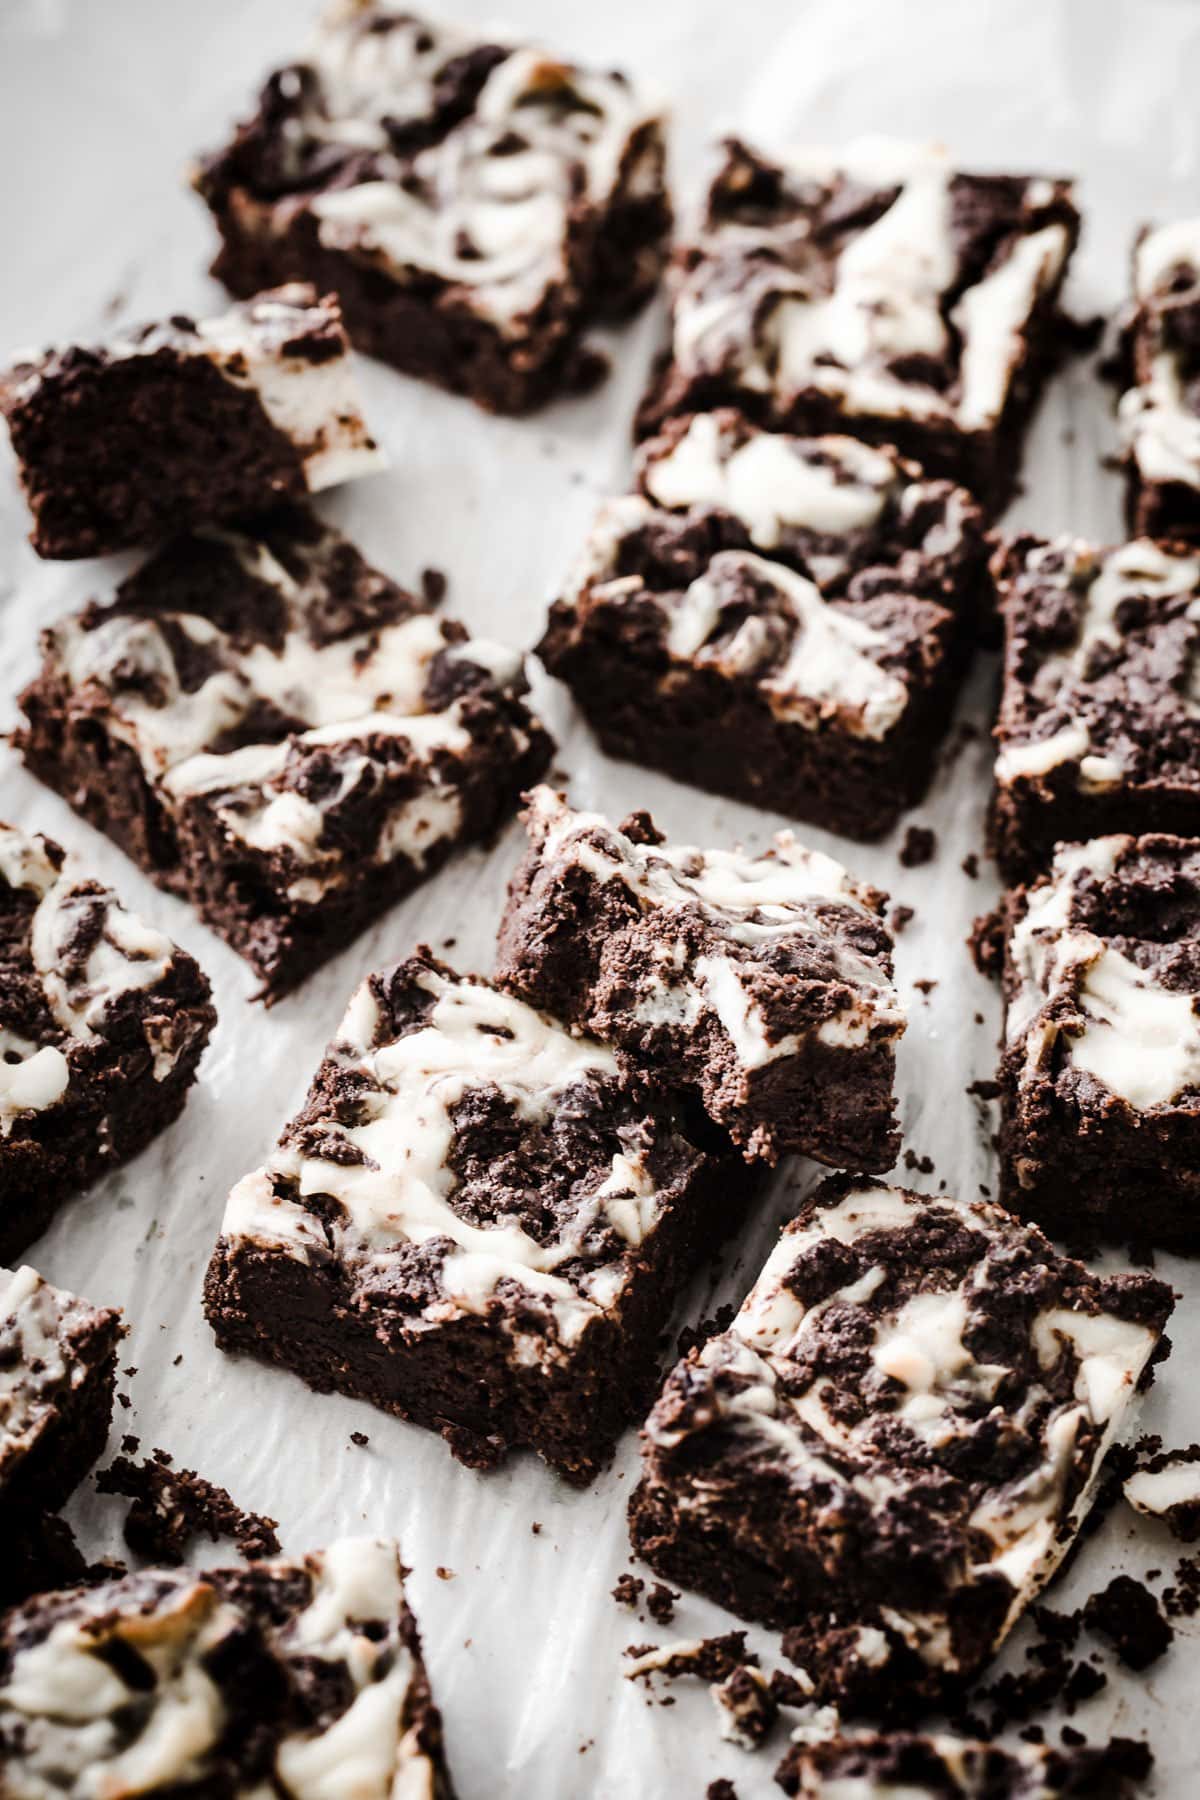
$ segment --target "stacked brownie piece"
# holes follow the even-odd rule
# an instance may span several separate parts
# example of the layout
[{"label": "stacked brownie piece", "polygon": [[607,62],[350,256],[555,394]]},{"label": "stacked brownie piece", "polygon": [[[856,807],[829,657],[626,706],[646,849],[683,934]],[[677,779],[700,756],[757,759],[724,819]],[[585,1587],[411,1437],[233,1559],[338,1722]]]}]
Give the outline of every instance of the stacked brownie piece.
[{"label": "stacked brownie piece", "polygon": [[13,1270],[0,1268],[0,1539],[0,1605],[11,1605],[36,1588],[74,1577],[82,1566],[68,1529],[55,1515],[104,1448],[112,1413],[118,1344],[125,1332],[119,1314],[49,1285],[28,1265]]},{"label": "stacked brownie piece", "polygon": [[92,605],[44,634],[42,671],[21,697],[28,722],[14,738],[32,769],[117,842],[162,886],[187,896],[257,973],[270,1000],[289,990],[382,910],[439,868],[456,847],[488,837],[550,758],[550,740],[523,703],[522,658],[478,639],[367,564],[351,543],[303,509],[179,537],[121,584],[112,605]]},{"label": "stacked brownie piece", "polygon": [[1133,302],[1123,335],[1126,384],[1118,414],[1124,439],[1129,530],[1149,536],[1196,541],[1200,536],[1200,409],[1197,404],[1197,379],[1200,375],[1200,220],[1192,218],[1143,232],[1136,246],[1133,261]]},{"label": "stacked brownie piece", "polygon": [[932,481],[894,452],[844,437],[804,438],[762,431],[733,410],[674,419],[638,456],[637,493],[603,508],[565,594],[554,604],[539,653],[549,670],[568,683],[607,752],[664,769],[682,780],[862,839],[880,838],[924,791],[977,624],[986,578],[982,515],[970,496],[947,480]]},{"label": "stacked brownie piece", "polygon": [[110,1795],[187,1793],[393,1796],[453,1800],[439,1717],[425,1670],[416,1622],[407,1604],[396,1545],[368,1539],[343,1539],[300,1559],[205,1571],[151,1568],[84,1588],[38,1595],[0,1619],[0,1757],[6,1793],[23,1800],[55,1793]]},{"label": "stacked brownie piece", "polygon": [[580,336],[590,322],[626,318],[649,296],[659,277],[671,215],[665,188],[662,112],[619,72],[580,68],[538,48],[473,33],[367,0],[343,0],[331,7],[301,58],[270,75],[255,110],[226,147],[202,163],[193,177],[221,232],[222,248],[213,271],[237,295],[298,278],[338,291],[354,343],[404,371],[463,393],[493,411],[525,412],[578,379]]},{"label": "stacked brownie piece", "polygon": [[0,825],[0,1257],[10,1259],[41,1233],[65,1198],[142,1148],[179,1115],[216,1019],[208,982],[192,957],[152,926],[125,909],[111,889],[79,873],[52,840]]},{"label": "stacked brownie piece", "polygon": [[643,1478],[629,1506],[634,1546],[662,1576],[699,1590],[740,1614],[788,1630],[787,1647],[822,1697],[874,1712],[919,1708],[967,1681],[988,1659],[1067,1553],[1092,1499],[1106,1453],[1124,1429],[1158,1352],[1174,1296],[1168,1286],[1146,1274],[1099,1277],[1055,1251],[1041,1233],[993,1205],[918,1195],[839,1177],[827,1183],[788,1225],[730,1328],[690,1352],[669,1378],[643,1432]]},{"label": "stacked brownie piece", "polygon": [[847,430],[874,443],[892,444],[932,473],[964,483],[992,515],[1000,511],[1015,490],[1025,429],[1047,376],[1065,347],[1057,297],[1080,229],[1070,183],[1038,176],[975,175],[956,171],[940,147],[870,137],[834,150],[804,146],[773,157],[740,140],[727,141],[696,238],[677,252],[673,269],[671,344],[664,368],[642,406],[641,427],[652,431],[672,415],[732,404],[773,427],[807,433]]}]

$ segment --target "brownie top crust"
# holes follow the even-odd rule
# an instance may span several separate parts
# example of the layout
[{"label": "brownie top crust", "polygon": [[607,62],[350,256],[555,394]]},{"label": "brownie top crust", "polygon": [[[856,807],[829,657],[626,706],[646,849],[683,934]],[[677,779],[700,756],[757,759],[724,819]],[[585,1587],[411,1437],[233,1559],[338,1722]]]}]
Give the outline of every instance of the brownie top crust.
[{"label": "brownie top crust", "polygon": [[1127,449],[1143,481],[1180,484],[1200,489],[1200,413],[1197,409],[1195,382],[1200,369],[1200,218],[1174,222],[1143,233],[1134,251],[1134,296],[1131,340],[1133,385],[1121,397],[1119,419]]},{"label": "brownie top crust", "polygon": [[1008,1049],[1019,1084],[1051,1082],[1062,1094],[1145,1112],[1160,1108],[1200,1109],[1200,842],[1166,836],[1116,836],[1058,847],[1050,873],[1012,898],[1006,972]]},{"label": "brownie top crust", "polygon": [[620,73],[588,70],[559,60],[539,49],[470,33],[364,0],[343,0],[329,9],[300,61],[270,76],[254,119],[242,128],[231,146],[202,165],[195,178],[201,194],[216,207],[234,192],[243,206],[288,217],[306,213],[323,248],[347,253],[397,284],[448,289],[503,332],[518,333],[552,286],[571,279],[570,238],[576,219],[607,203],[635,151],[630,140],[660,117]]},{"label": "brownie top crust", "polygon": [[272,426],[292,445],[310,492],[388,467],[387,459],[365,424],[336,295],[321,296],[307,283],[293,283],[261,294],[215,318],[197,321],[182,315],[128,330],[95,347],[73,346],[17,363],[0,381],[0,409],[10,417],[58,390],[66,397],[73,385],[108,367],[144,362],[149,380],[156,370],[196,359],[212,365],[227,382],[254,392]]},{"label": "brownie top crust", "polygon": [[698,236],[678,262],[674,294],[672,357],[681,377],[732,382],[785,412],[803,394],[824,396],[848,414],[903,419],[968,433],[991,430],[1004,412],[1014,371],[1024,352],[1024,330],[1042,295],[1055,289],[1079,227],[1069,182],[1043,178],[956,173],[942,147],[870,137],[841,149],[797,148],[773,159],[739,139],[727,141]]},{"label": "brownie top crust", "polygon": [[729,1330],[710,1339],[676,1368],[646,1424],[646,1463],[657,1481],[684,1480],[689,1511],[729,1510],[731,1492],[772,1491],[784,1533],[800,1532],[839,1609],[875,1608],[928,1665],[954,1671],[959,1646],[943,1615],[954,1592],[970,1586],[1003,1633],[1062,1558],[1102,1462],[1151,1361],[1173,1301],[1170,1288],[1142,1273],[1103,1278],[1056,1252],[1040,1232],[994,1206],[840,1180],[827,1183],[786,1228]]},{"label": "brownie top crust", "polygon": [[0,1153],[5,1138],[27,1135],[32,1119],[62,1103],[74,1086],[83,1087],[112,1048],[139,1048],[149,1059],[156,1081],[165,1081],[197,1037],[210,1031],[213,1015],[207,1006],[183,1005],[174,998],[172,974],[185,963],[207,999],[208,986],[191,961],[169,938],[124,908],[112,890],[93,880],[74,876],[59,845],[48,839],[0,824]]},{"label": "brownie top crust", "polygon": [[213,1571],[145,1570],[97,1586],[38,1596],[10,1612],[0,1625],[0,1740],[7,1792],[16,1800],[43,1800],[48,1793],[275,1793],[315,1800],[351,1778],[362,1796],[442,1794],[436,1757],[437,1733],[394,1543],[346,1538],[300,1560]]},{"label": "brownie top crust", "polygon": [[26,1456],[54,1421],[65,1397],[84,1384],[97,1361],[103,1362],[122,1333],[119,1314],[49,1285],[27,1264],[14,1270],[0,1269],[0,1499],[12,1468]]},{"label": "brownie top crust", "polygon": [[478,745],[516,761],[539,729],[516,697],[525,689],[521,655],[476,638],[368,565],[348,541],[304,512],[268,516],[237,531],[213,529],[178,540],[123,582],[111,607],[92,606],[43,634],[47,668],[64,679],[75,702],[102,713],[108,732],[135,752],[150,786],[160,789],[172,811],[196,804],[211,810],[230,839],[288,864],[290,900],[317,902],[368,860],[381,867],[402,853],[421,863],[429,847],[459,829],[463,801],[441,772],[471,759]]},{"label": "brownie top crust", "polygon": [[361,984],[300,1113],[286,1128],[269,1162],[232,1190],[222,1234],[238,1251],[259,1249],[317,1265],[337,1264],[353,1305],[386,1308],[418,1329],[468,1315],[487,1318],[513,1340],[513,1355],[554,1356],[617,1304],[663,1211],[703,1159],[661,1106],[651,1116],[644,1099],[621,1078],[613,1052],[474,977],[460,976],[424,952]]},{"label": "brownie top crust", "polygon": [[600,815],[572,810],[553,790],[541,785],[530,795],[526,822],[539,866],[522,909],[536,935],[539,909],[561,888],[571,889],[575,871],[601,886],[605,906],[594,922],[607,947],[617,949],[626,989],[613,1009],[628,1011],[629,1029],[638,1035],[694,1026],[706,1011],[715,1016],[745,1068],[758,1069],[796,1052],[808,1037],[834,1049],[897,1041],[905,1027],[905,1013],[892,981],[891,941],[880,917],[884,895],[853,878],[836,860],[805,848],[788,830],[779,834],[763,855],[669,844],[643,813],[615,827]]},{"label": "brownie top crust", "polygon": [[1006,677],[997,727],[996,781],[1001,787],[1073,766],[1079,790],[1096,794],[1134,784],[1197,786],[1200,781],[1200,689],[1194,667],[1200,639],[1200,555],[1142,538],[1112,549],[1095,549],[1073,538],[1051,542],[1021,537],[999,550],[994,565],[1007,634]]}]

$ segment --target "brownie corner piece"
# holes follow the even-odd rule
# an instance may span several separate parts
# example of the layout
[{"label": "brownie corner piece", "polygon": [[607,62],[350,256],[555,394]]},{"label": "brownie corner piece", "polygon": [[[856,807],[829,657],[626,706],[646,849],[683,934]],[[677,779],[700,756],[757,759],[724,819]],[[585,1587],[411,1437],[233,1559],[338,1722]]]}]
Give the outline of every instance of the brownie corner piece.
[{"label": "brownie corner piece", "polygon": [[675,413],[737,404],[765,424],[808,433],[845,430],[871,441],[894,445],[932,473],[963,483],[993,517],[1009,501],[1017,483],[1024,433],[1045,382],[1068,344],[1057,300],[1081,225],[1070,182],[1038,176],[980,175],[956,171],[942,147],[872,137],[833,150],[801,146],[774,156],[740,139],[726,141],[699,231],[674,259],[670,350],[639,415],[643,432]]},{"label": "brownie corner piece", "polygon": [[1007,1205],[1069,1241],[1140,1242],[1187,1250],[1200,1246],[1200,840],[1152,834],[1116,835],[1059,847],[1049,872],[1007,896],[1005,964],[1006,1024],[1000,1064],[1002,1192]]},{"label": "brownie corner piece", "polygon": [[656,1365],[655,1346],[683,1277],[737,1224],[755,1184],[754,1174],[730,1150],[624,1079],[611,1050],[568,1029],[478,977],[458,975],[423,950],[359,986],[299,1115],[285,1128],[268,1162],[233,1189],[205,1285],[205,1310],[220,1345],[290,1368],[318,1390],[341,1390],[441,1433],[460,1461],[489,1468],[513,1448],[532,1448],[570,1481],[584,1484],[609,1460],[619,1433],[647,1403]]},{"label": "brownie corner piece", "polygon": [[525,704],[524,658],[463,628],[368,564],[351,543],[307,509],[284,509],[175,540],[126,578],[109,606],[90,606],[43,634],[43,670],[20,698],[27,720],[14,739],[31,769],[117,842],[159,883],[191,900],[202,916],[253,968],[269,1001],[288,992],[388,906],[426,880],[458,847],[487,840],[550,761],[552,741]]},{"label": "brownie corner piece", "polygon": [[834,1731],[827,1738],[800,1732],[776,1771],[775,1780],[784,1793],[798,1800],[868,1800],[868,1796],[928,1796],[928,1800],[965,1800],[986,1795],[988,1800],[1068,1800],[1132,1800],[1136,1789],[1117,1766],[1107,1747],[1023,1744],[1006,1745],[961,1737],[944,1731],[859,1732]]},{"label": "brownie corner piece", "polygon": [[53,840],[0,824],[0,1169],[0,1257],[9,1260],[40,1234],[65,1198],[140,1150],[179,1115],[216,1019],[208,981],[190,954],[122,905],[113,890],[79,872]]},{"label": "brownie corner piece", "polygon": [[949,482],[930,482],[895,453],[842,437],[807,439],[764,432],[733,410],[665,428],[639,455],[638,492],[604,506],[562,596],[554,603],[538,652],[549,671],[568,685],[607,753],[664,770],[682,781],[865,841],[882,838],[927,786],[973,636],[986,571],[982,521],[973,500]]},{"label": "brownie corner piece", "polygon": [[0,378],[0,399],[33,523],[32,543],[47,559],[88,557],[149,544],[204,524],[302,499],[328,486],[387,467],[364,421],[337,297],[294,282],[235,306],[223,315],[199,321],[181,315],[121,332],[95,347],[71,346],[19,363]]},{"label": "brownie corner piece", "polygon": [[1068,537],[1049,541],[1026,536],[1000,546],[993,564],[1006,639],[989,839],[1007,881],[1027,879],[1048,865],[1056,844],[1128,832],[1200,835],[1200,718],[1188,685],[1188,671],[1200,645],[1200,550],[1141,538],[1102,549]]},{"label": "brownie corner piece", "polygon": [[[305,1556],[229,1569],[149,1568],[72,1590],[36,1595],[0,1619],[0,1758],[14,1794],[152,1791],[332,1793],[350,1781],[356,1792],[421,1795],[421,1800],[453,1800],[440,1715],[433,1699],[395,1543],[349,1537]],[[77,1702],[86,1675],[87,1705]]]},{"label": "brownie corner piece", "polygon": [[1133,252],[1133,293],[1130,311],[1123,324],[1122,345],[1126,384],[1117,413],[1124,447],[1128,526],[1132,534],[1200,542],[1200,417],[1195,392],[1200,369],[1200,219],[1190,217],[1141,231]]},{"label": "brownie corner piece", "polygon": [[669,1377],[643,1431],[643,1474],[629,1506],[633,1547],[663,1578],[699,1591],[743,1616],[785,1630],[788,1654],[811,1676],[818,1699],[836,1701],[846,1713],[900,1714],[960,1691],[989,1658],[1065,1556],[1091,1503],[1106,1453],[1122,1432],[1161,1346],[1173,1290],[1146,1273],[1099,1276],[1054,1249],[1041,1232],[994,1205],[869,1186],[842,1176],[820,1188],[783,1232],[732,1325],[690,1352]]},{"label": "brownie corner piece", "polygon": [[525,413],[579,381],[581,333],[592,321],[624,319],[643,303],[658,284],[672,215],[666,188],[663,109],[619,71],[580,67],[540,49],[373,2],[331,7],[297,61],[270,74],[254,111],[223,149],[199,163],[193,179],[222,236],[214,273],[236,294],[298,276],[339,292],[352,340],[361,348],[408,373],[440,384],[500,413]]},{"label": "brownie corner piece", "polygon": [[892,945],[881,917],[884,896],[783,831],[764,855],[668,843],[645,812],[614,826],[599,814],[577,811],[545,785],[527,797],[528,850],[513,879],[498,942],[497,979],[532,1003],[618,1047],[628,1064],[664,1091],[694,1097],[751,1159],[798,1151],[835,1166],[882,1170],[891,1166],[899,1149],[894,1107],[895,1046],[906,1020],[892,981]]},{"label": "brownie corner piece", "polygon": [[126,1330],[118,1310],[97,1305],[46,1282],[33,1268],[25,1265],[12,1269],[0,1268],[0,1524],[19,1514],[44,1514],[61,1507],[103,1449],[109,1431],[115,1386],[117,1348]]}]

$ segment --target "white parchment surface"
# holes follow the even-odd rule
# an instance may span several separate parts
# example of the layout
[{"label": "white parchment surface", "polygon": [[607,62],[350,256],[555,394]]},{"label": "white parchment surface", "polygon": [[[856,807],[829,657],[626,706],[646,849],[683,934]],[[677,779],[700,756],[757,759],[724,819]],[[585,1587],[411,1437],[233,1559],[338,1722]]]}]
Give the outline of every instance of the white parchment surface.
[{"label": "white parchment surface", "polygon": [[[0,744],[0,816],[53,833],[196,955],[212,978],[221,1020],[185,1116],[144,1155],[66,1209],[30,1257],[49,1279],[125,1308],[132,1328],[114,1437],[131,1430],[278,1519],[289,1551],[362,1529],[400,1536],[462,1796],[554,1800],[586,1795],[698,1800],[716,1776],[733,1778],[742,1800],[769,1795],[785,1734],[754,1756],[720,1742],[707,1693],[680,1681],[667,1708],[621,1677],[624,1645],[726,1629],[731,1619],[687,1596],[666,1632],[616,1607],[608,1592],[628,1561],[623,1509],[637,1470],[634,1432],[601,1482],[576,1494],[528,1458],[488,1477],[460,1468],[434,1436],[215,1350],[199,1309],[200,1282],[230,1185],[261,1158],[302,1093],[358,975],[428,940],[462,967],[487,971],[504,887],[522,836],[515,826],[492,852],[465,855],[271,1014],[247,1003],[253,978],[234,955],[31,778]],[[1077,175],[1086,225],[1068,296],[1076,312],[1110,311],[1123,297],[1130,237],[1140,221],[1200,211],[1200,5],[1190,0],[607,0],[589,7],[507,0],[511,24],[566,50],[655,80],[673,96],[675,181],[683,198],[697,190],[710,136],[731,125],[767,139],[841,140],[868,130],[943,138],[966,166]],[[205,274],[215,235],[181,178],[190,153],[215,146],[268,67],[304,40],[307,0],[0,0],[0,353],[99,332],[115,321],[218,308],[222,294]],[[450,574],[449,608],[477,631],[528,646],[599,498],[626,485],[629,419],[663,326],[656,310],[617,340],[614,376],[595,394],[524,421],[498,421],[370,363],[361,365],[372,424],[392,456],[393,472],[333,496],[322,508],[402,581],[433,564]],[[916,820],[936,829],[938,857],[920,871],[900,868],[894,842],[867,851],[816,831],[801,834],[917,910],[897,953],[912,1018],[899,1063],[905,1142],[936,1166],[912,1184],[973,1194],[994,1182],[987,1113],[964,1089],[993,1072],[998,1002],[970,964],[963,937],[996,893],[986,862],[974,880],[959,865],[981,846],[995,662],[982,659],[962,708],[982,733],[950,755]],[[1014,523],[1111,539],[1121,531],[1118,486],[1099,461],[1115,447],[1109,396],[1087,363],[1060,377],[1039,420]],[[579,802],[616,816],[647,805],[675,838],[761,847],[782,821],[601,758],[556,685],[537,675],[534,688]],[[23,541],[27,523],[6,462],[0,472],[0,722],[34,666],[37,628],[92,595],[107,596],[124,562],[40,566]],[[1186,1800],[1200,1793],[1194,1714],[1200,1646],[1189,1626],[1146,1680],[1119,1677],[1074,1720],[1092,1735],[1150,1733],[1160,1758],[1155,1793]],[[1176,1347],[1143,1416],[1171,1444],[1200,1439],[1200,1264],[1158,1259],[1183,1296],[1171,1333]],[[741,1297],[812,1169],[784,1170],[718,1277],[698,1281],[676,1325]],[[1120,1510],[1079,1560],[1053,1602],[1072,1606],[1119,1569],[1171,1568],[1178,1551],[1162,1531]],[[120,1505],[85,1490],[72,1509],[89,1553],[118,1552]],[[492,5],[457,0],[458,17],[485,24]],[[770,1668],[779,1654],[768,1634],[750,1634]],[[1022,1663],[1020,1632],[1006,1661]]]}]

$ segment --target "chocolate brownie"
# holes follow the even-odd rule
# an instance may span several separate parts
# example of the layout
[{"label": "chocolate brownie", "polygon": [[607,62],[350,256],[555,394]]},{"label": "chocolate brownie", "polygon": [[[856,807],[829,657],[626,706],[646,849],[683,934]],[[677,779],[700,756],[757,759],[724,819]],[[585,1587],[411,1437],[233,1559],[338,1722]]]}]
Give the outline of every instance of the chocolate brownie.
[{"label": "chocolate brownie", "polygon": [[53,1287],[27,1265],[14,1270],[0,1269],[0,1522],[22,1507],[57,1511],[104,1448],[110,1423],[115,1381],[117,1347],[125,1332],[119,1313]]},{"label": "chocolate brownie", "polygon": [[772,158],[740,139],[727,139],[696,238],[677,252],[672,271],[672,336],[666,364],[642,406],[641,428],[655,430],[667,416],[734,403],[766,424],[806,433],[846,430],[915,458],[929,473],[963,483],[995,515],[1016,490],[1024,432],[1048,375],[1069,339],[1058,309],[1059,292],[1080,228],[1070,182],[1039,177],[957,173],[941,147],[869,137],[837,150],[805,147]]},{"label": "chocolate brownie", "polygon": [[1129,530],[1149,537],[1200,540],[1200,407],[1197,402],[1197,382],[1200,375],[1200,219],[1192,218],[1143,232],[1136,243],[1133,260],[1133,299],[1123,332],[1126,389],[1119,404],[1119,419],[1124,442]]},{"label": "chocolate brownie", "polygon": [[1154,836],[1112,836],[1060,848],[1047,875],[1007,896],[1004,986],[1008,1011],[1000,1066],[1002,1194],[1007,1205],[1070,1241],[1143,1242],[1192,1250],[1200,1244],[1200,841]]},{"label": "chocolate brownie", "polygon": [[123,908],[113,890],[77,872],[54,841],[0,824],[0,1258],[11,1259],[43,1231],[65,1198],[142,1148],[180,1113],[215,1020],[208,982],[192,957],[152,926]]},{"label": "chocolate brownie", "polygon": [[522,657],[469,634],[368,565],[353,546],[307,511],[285,511],[231,529],[209,528],[171,543],[120,585],[113,605],[90,606],[43,635],[44,669],[21,698],[29,722],[14,737],[31,768],[116,841],[160,884],[191,899],[205,920],[253,966],[269,1000],[289,990],[389,905],[426,879],[457,847],[489,836],[550,759],[551,742],[523,704]]},{"label": "chocolate brownie", "polygon": [[892,453],[838,437],[808,440],[761,432],[730,410],[670,424],[639,456],[639,492],[604,507],[564,593],[554,604],[538,653],[550,671],[568,684],[608,754],[664,769],[678,779],[861,839],[880,838],[925,790],[976,622],[984,559],[980,513],[966,494],[947,482],[930,482]]},{"label": "chocolate brownie", "polygon": [[681,1278],[742,1218],[754,1175],[732,1154],[624,1081],[612,1051],[567,1029],[478,978],[459,976],[423,951],[360,985],[298,1116],[285,1128],[268,1163],[233,1189],[205,1286],[205,1309],[221,1346],[292,1368],[318,1390],[339,1389],[442,1433],[456,1457],[486,1468],[520,1445],[532,1448],[574,1482],[585,1483],[610,1456],[618,1434],[647,1402],[656,1373],[656,1346]]},{"label": "chocolate brownie", "polygon": [[44,1800],[48,1794],[232,1795],[410,1795],[426,1800],[453,1800],[438,1711],[432,1699],[415,1620],[407,1604],[395,1544],[345,1538],[301,1559],[206,1571],[150,1569],[82,1589],[41,1595],[0,1618],[0,1762],[10,1800]]},{"label": "chocolate brownie", "polygon": [[886,1170],[899,1152],[894,1110],[895,1046],[906,1020],[892,981],[891,940],[880,916],[886,896],[852,878],[835,860],[804,848],[786,831],[764,855],[669,844],[644,812],[615,827],[598,814],[575,811],[547,787],[533,791],[525,817],[531,844],[513,879],[498,945],[497,979],[532,1004],[618,1047],[623,1061],[668,1093],[693,1094],[750,1158],[797,1151],[839,1167]]},{"label": "chocolate brownie", "polygon": [[296,283],[255,298],[219,317],[198,322],[181,315],[122,333],[99,346],[59,348],[20,362],[0,377],[0,411],[5,415],[34,524],[32,545],[43,558],[87,557],[155,542],[180,531],[288,501],[387,466],[364,423],[337,299]]},{"label": "chocolate brownie", "polygon": [[872,1712],[917,1706],[951,1692],[980,1669],[1063,1559],[1092,1500],[1102,1464],[1148,1377],[1173,1300],[1171,1289],[1148,1274],[1101,1277],[1056,1252],[1040,1231],[996,1207],[833,1179],[789,1223],[730,1328],[691,1351],[669,1377],[643,1433],[643,1477],[629,1508],[634,1547],[663,1578],[698,1590],[741,1615],[789,1630],[785,1646],[814,1682],[818,1697]]},{"label": "chocolate brownie", "polygon": [[890,1795],[912,1800],[1057,1800],[1058,1796],[1092,1800],[1130,1800],[1136,1789],[1101,1747],[1058,1748],[1037,1744],[1016,1744],[1009,1747],[937,1733],[926,1735],[902,1732],[886,1735],[862,1732],[794,1743],[775,1774],[782,1791],[801,1800],[857,1800]]},{"label": "chocolate brownie", "polygon": [[218,225],[223,245],[212,272],[239,296],[297,276],[338,291],[353,342],[405,372],[430,380],[502,413],[527,412],[579,378],[581,333],[591,321],[624,319],[639,307],[657,284],[672,214],[665,189],[662,111],[618,72],[583,69],[537,48],[431,21],[369,0],[343,0],[332,6],[300,59],[270,74],[254,112],[224,149],[201,162],[192,178]]},{"label": "chocolate brownie", "polygon": [[1026,879],[1047,866],[1056,843],[1130,831],[1161,831],[1200,836],[1200,695],[1190,673],[1200,647],[1200,552],[1139,539],[1113,549],[1096,549],[1072,538],[1048,542],[1024,536],[999,549],[994,564],[1006,638],[1002,699],[994,735],[998,749],[989,843],[1008,881]]}]

